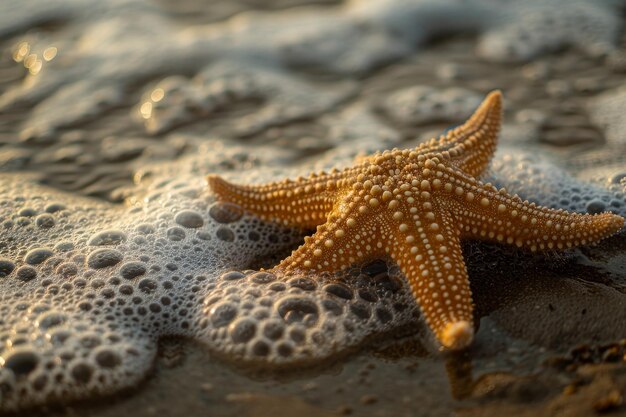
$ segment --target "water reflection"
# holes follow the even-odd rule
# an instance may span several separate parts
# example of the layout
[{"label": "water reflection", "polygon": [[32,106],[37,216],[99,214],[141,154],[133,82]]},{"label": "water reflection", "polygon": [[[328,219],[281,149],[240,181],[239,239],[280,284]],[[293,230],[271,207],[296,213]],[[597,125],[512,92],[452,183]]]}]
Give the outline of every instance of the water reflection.
[{"label": "water reflection", "polygon": [[40,53],[34,52],[30,42],[24,41],[18,44],[15,48],[12,55],[15,62],[21,63],[28,71],[30,75],[34,76],[39,74],[44,66],[44,62],[50,62],[57,56],[58,50],[56,46],[48,46]]},{"label": "water reflection", "polygon": [[452,397],[457,400],[462,400],[471,397],[476,382],[473,377],[471,356],[466,352],[454,352],[448,356],[445,362],[445,366],[448,377],[449,384]]}]

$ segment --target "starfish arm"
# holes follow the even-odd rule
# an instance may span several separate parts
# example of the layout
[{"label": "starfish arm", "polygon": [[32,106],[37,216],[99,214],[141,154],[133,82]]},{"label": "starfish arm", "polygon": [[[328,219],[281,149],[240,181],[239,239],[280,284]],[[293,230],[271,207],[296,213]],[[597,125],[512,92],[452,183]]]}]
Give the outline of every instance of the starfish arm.
[{"label": "starfish arm", "polygon": [[455,144],[448,151],[452,157],[451,162],[458,168],[472,176],[479,177],[485,172],[495,152],[502,121],[502,100],[500,91],[494,91],[489,94],[467,122],[461,126],[449,132],[446,136],[451,136],[451,144]]},{"label": "starfish arm", "polygon": [[341,270],[353,264],[381,257],[384,253],[380,237],[380,229],[377,224],[376,218],[369,213],[361,213],[355,209],[354,204],[338,205],[330,214],[326,223],[318,226],[316,231],[311,237],[305,237],[305,243],[297,249],[287,258],[273,269],[287,273],[292,271],[309,272],[332,272]]},{"label": "starfish arm", "polygon": [[445,159],[449,159],[453,165],[472,176],[478,177],[484,173],[495,152],[502,119],[502,99],[500,91],[495,90],[489,94],[470,118],[462,125],[450,130],[438,138],[434,138],[418,147],[414,150],[426,158],[430,158],[445,153]]},{"label": "starfish arm", "polygon": [[624,225],[624,219],[620,216],[610,213],[592,214],[581,214],[551,209],[521,200],[518,196],[512,196],[503,189],[499,190],[488,184],[484,184],[472,178],[458,176],[453,179],[450,196],[455,202],[451,206],[462,233],[462,238],[508,243],[534,251],[541,250],[560,250],[597,242],[618,232]]},{"label": "starfish arm", "polygon": [[289,180],[259,185],[239,185],[230,183],[219,176],[212,174],[207,176],[207,182],[217,196],[219,201],[226,201],[236,204],[267,221],[274,221],[292,227],[311,229],[325,221],[328,213],[333,208],[338,188],[348,181],[348,170],[340,172],[314,174],[307,178],[299,178],[294,181]]},{"label": "starfish arm", "polygon": [[473,338],[473,305],[467,272],[462,253],[458,230],[453,224],[453,220],[443,207],[431,210],[428,200],[420,215],[404,216],[400,224],[392,225],[391,235],[394,241],[390,255],[397,262],[408,281],[413,294],[419,305],[427,323],[441,344],[448,349],[460,349],[470,344]]}]

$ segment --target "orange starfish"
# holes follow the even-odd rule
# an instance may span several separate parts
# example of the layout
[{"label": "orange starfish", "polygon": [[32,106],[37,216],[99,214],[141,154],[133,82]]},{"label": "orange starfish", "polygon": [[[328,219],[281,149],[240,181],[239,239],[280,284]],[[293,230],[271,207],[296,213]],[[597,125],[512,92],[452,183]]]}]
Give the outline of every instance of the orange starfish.
[{"label": "orange starfish", "polygon": [[460,242],[463,238],[506,243],[531,250],[558,250],[596,242],[619,231],[624,226],[624,218],[613,214],[585,215],[541,207],[475,179],[485,171],[494,153],[501,122],[501,93],[497,91],[490,94],[466,123],[413,149],[385,151],[369,157],[351,168],[263,185],[240,186],[231,184],[215,175],[208,175],[208,182],[219,199],[237,204],[264,219],[299,228],[317,228],[316,232],[273,270],[285,273],[306,273],[333,272],[357,263],[388,256],[398,264],[406,278],[428,324],[442,345],[451,349],[460,349],[470,344],[474,335],[472,297]]}]

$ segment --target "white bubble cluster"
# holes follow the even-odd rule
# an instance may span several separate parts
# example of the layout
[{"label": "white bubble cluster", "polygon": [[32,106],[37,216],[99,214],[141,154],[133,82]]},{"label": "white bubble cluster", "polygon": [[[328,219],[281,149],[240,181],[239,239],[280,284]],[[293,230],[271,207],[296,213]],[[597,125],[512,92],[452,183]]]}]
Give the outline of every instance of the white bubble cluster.
[{"label": "white bubble cluster", "polygon": [[482,101],[483,96],[462,88],[453,88],[439,89],[427,86],[413,86],[390,94],[382,103],[382,109],[396,121],[405,125],[418,125],[427,123],[442,122],[460,123],[467,119]]},{"label": "white bubble cluster", "polygon": [[159,133],[188,122],[197,120],[199,117],[206,118],[229,109],[238,104],[248,102],[253,103],[259,110],[241,119],[235,132],[236,136],[249,136],[273,126],[280,125],[292,120],[315,117],[338,104],[341,100],[345,100],[353,90],[354,84],[349,82],[339,86],[333,86],[333,90],[326,90],[295,79],[276,69],[255,68],[254,70],[240,65],[224,64],[211,66],[191,80],[181,77],[171,77],[162,81],[145,94],[139,110],[145,122],[146,129],[151,133]]},{"label": "white bubble cluster", "polygon": [[154,357],[157,338],[173,334],[191,337],[206,345],[209,350],[230,360],[269,365],[301,364],[324,359],[355,345],[369,335],[383,332],[409,321],[416,311],[398,276],[390,277],[384,263],[353,273],[350,283],[335,277],[315,279],[303,277],[284,278],[246,268],[258,259],[293,246],[300,235],[245,215],[237,206],[214,202],[200,177],[155,181],[141,202],[124,209],[53,192],[13,176],[2,176],[0,203],[4,246],[0,263],[0,358],[0,410],[15,409],[61,399],[65,400],[110,392],[130,386],[145,375]]},{"label": "white bubble cluster", "polygon": [[491,60],[500,61],[526,61],[543,54],[558,51],[566,47],[576,47],[595,57],[616,51],[615,45],[619,38],[623,24],[619,19],[615,19],[618,2],[606,1],[589,2],[585,1],[554,0],[550,1],[509,2],[507,9],[501,11],[501,19],[494,29],[487,32],[480,40],[478,46],[478,53]]},{"label": "white bubble cluster", "polygon": [[524,198],[544,206],[556,209],[561,208],[576,212],[594,214],[609,211],[626,217],[626,184],[622,180],[626,175],[625,166],[611,177],[592,177],[585,179],[579,179],[567,170],[556,165],[546,157],[517,148],[500,147],[492,166],[492,175],[485,179],[506,188],[510,193],[515,193]]},{"label": "white bubble cluster", "polygon": [[623,112],[626,105],[626,85],[593,98],[589,106],[589,111],[593,122],[603,129],[608,143],[617,146],[626,146],[626,119]]}]

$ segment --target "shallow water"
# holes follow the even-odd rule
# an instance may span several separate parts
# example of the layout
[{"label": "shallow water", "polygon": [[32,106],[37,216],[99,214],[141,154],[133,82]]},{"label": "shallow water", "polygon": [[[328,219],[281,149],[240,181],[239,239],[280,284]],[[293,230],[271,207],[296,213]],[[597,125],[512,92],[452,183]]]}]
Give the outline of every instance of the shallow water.
[{"label": "shallow water", "polygon": [[442,1],[264,2],[225,2],[112,0],[105,2],[31,0],[0,5],[0,182],[2,322],[1,410],[30,409],[33,415],[278,415],[474,415],[579,413],[616,408],[626,385],[624,375],[626,260],[623,233],[596,247],[533,257],[508,248],[467,243],[465,251],[480,328],[473,348],[459,355],[440,355],[395,267],[381,263],[355,268],[337,277],[279,283],[258,275],[223,275],[228,270],[271,266],[298,244],[302,235],[217,206],[202,177],[212,171],[242,182],[262,182],[350,164],[354,156],[380,149],[411,146],[463,121],[489,89],[504,90],[506,123],[488,180],[538,204],[582,212],[612,211],[626,216],[625,51],[623,3],[615,1],[575,2]]}]

